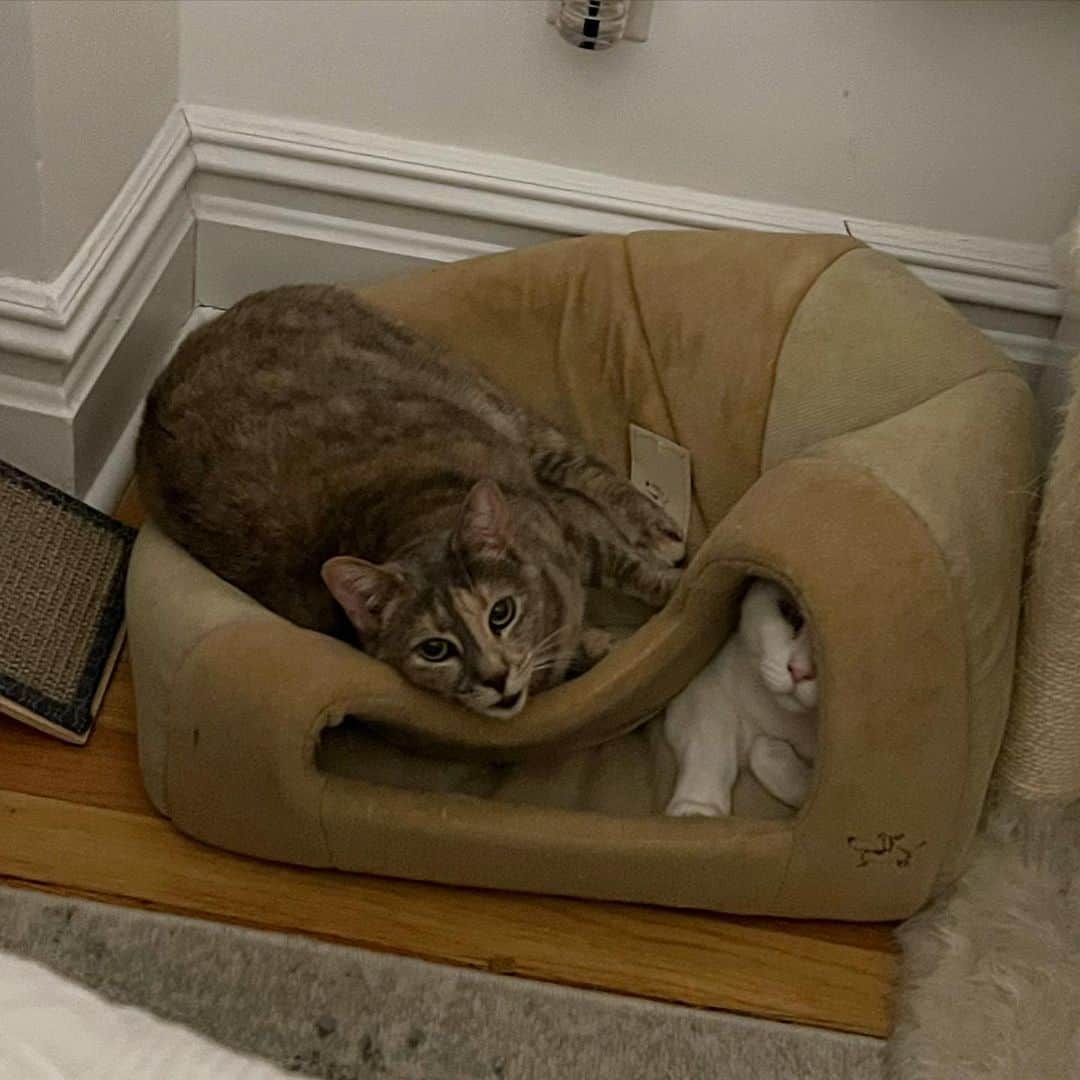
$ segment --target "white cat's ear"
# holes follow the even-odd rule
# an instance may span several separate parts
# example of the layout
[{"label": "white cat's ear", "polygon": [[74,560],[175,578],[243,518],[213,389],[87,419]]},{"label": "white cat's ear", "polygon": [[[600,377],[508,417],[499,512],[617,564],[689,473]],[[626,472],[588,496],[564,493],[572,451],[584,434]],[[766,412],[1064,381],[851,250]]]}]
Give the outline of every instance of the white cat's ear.
[{"label": "white cat's ear", "polygon": [[355,557],[339,556],[326,560],[321,569],[322,579],[335,599],[339,603],[362,636],[368,636],[378,631],[381,621],[381,615],[386,606],[404,587],[404,581],[398,574],[387,568]]},{"label": "white cat's ear", "polygon": [[484,479],[475,484],[467,497],[455,530],[453,540],[455,547],[467,557],[476,558],[496,558],[504,554],[509,544],[511,532],[510,513],[505,499],[497,484],[490,480]]}]

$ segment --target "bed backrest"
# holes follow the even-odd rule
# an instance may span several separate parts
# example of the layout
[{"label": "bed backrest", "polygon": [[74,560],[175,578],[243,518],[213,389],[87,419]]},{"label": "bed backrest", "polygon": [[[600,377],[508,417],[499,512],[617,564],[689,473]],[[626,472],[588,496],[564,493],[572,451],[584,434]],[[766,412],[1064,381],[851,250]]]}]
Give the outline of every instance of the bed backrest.
[{"label": "bed backrest", "polygon": [[794,312],[816,279],[835,259],[859,245],[844,237],[812,237],[719,230],[706,232],[674,231],[585,238],[448,266],[360,290],[362,295],[474,362],[483,373],[568,432],[578,434],[592,450],[625,476],[629,471],[628,424],[632,421],[686,445],[693,459],[695,499],[690,538],[695,548],[760,475],[762,449],[777,356]]}]

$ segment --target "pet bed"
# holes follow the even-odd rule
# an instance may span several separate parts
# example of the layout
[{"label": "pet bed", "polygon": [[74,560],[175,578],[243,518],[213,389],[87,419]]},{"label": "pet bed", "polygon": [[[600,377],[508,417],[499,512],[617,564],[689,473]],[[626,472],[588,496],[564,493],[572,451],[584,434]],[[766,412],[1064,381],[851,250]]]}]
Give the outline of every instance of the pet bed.
[{"label": "pet bed", "polygon": [[[410,686],[394,671],[340,642],[291,625],[219,579],[148,524],[135,544],[127,597],[143,780],[157,808],[190,836],[242,853],[281,861],[461,884],[762,914],[872,920],[907,916],[960,870],[975,828],[1008,711],[1034,460],[1034,420],[1028,387],[994,346],[892,259],[846,238],[714,231],[580,238],[442,267],[362,290],[362,295],[447,345],[517,398],[581,439],[623,475],[629,474],[628,425],[634,422],[681,443],[693,455],[692,558],[673,599],[587,674],[535,698],[510,722],[473,715]],[[795,593],[812,616],[821,686],[821,741],[812,790],[798,814],[785,813],[746,781],[736,793],[736,816],[726,819],[666,818],[661,813],[674,781],[656,712],[709,660],[733,626],[740,583],[749,572],[776,578]]]}]

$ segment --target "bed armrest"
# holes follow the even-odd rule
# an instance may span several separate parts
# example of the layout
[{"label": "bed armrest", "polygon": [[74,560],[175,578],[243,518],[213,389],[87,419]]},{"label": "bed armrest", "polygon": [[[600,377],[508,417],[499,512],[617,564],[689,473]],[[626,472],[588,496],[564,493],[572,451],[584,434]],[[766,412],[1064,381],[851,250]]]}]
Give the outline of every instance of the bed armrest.
[{"label": "bed armrest", "polygon": [[975,830],[1008,715],[1014,667],[1025,550],[1030,533],[1037,481],[1036,422],[1030,392],[1020,375],[1000,369],[975,376],[890,419],[826,441],[808,452],[816,459],[860,468],[898,496],[924,525],[946,569],[951,602],[960,616],[965,661],[964,680],[968,696],[967,719],[968,763],[954,828],[951,857],[943,868],[943,880],[951,880],[959,872]]},{"label": "bed armrest", "polygon": [[[947,566],[929,529],[902,497],[860,463],[806,457],[785,462],[762,476],[711,536],[698,559],[778,579],[798,595],[811,617],[821,690],[819,747],[812,789],[796,820],[791,859],[772,908],[796,915],[829,907],[829,897],[844,895],[847,881],[862,876],[864,917],[888,918],[898,910],[913,910],[926,900],[948,848],[966,763],[967,735],[962,614],[951,593]],[[896,846],[896,855],[868,856],[880,863],[871,870],[862,849]]]},{"label": "bed armrest", "polygon": [[185,658],[200,641],[219,627],[240,621],[271,620],[275,617],[245,594],[226,583],[190,557],[148,519],[136,539],[126,581],[126,619],[138,709],[138,733],[140,766],[149,798],[160,812],[168,813],[165,786],[166,739],[174,680]]}]

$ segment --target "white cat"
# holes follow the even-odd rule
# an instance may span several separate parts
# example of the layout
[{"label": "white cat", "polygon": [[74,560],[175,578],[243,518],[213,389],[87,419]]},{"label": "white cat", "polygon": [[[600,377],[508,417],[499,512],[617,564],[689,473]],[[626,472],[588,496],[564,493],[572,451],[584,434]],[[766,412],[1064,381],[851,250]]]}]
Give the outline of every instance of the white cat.
[{"label": "white cat", "polygon": [[789,806],[800,807],[808,792],[816,750],[818,689],[809,625],[803,612],[786,591],[773,582],[756,579],[743,598],[738,628],[706,667],[667,705],[664,730],[678,762],[677,782],[665,813],[674,816],[721,816],[731,814],[733,789],[740,768],[747,767],[768,792]]}]

